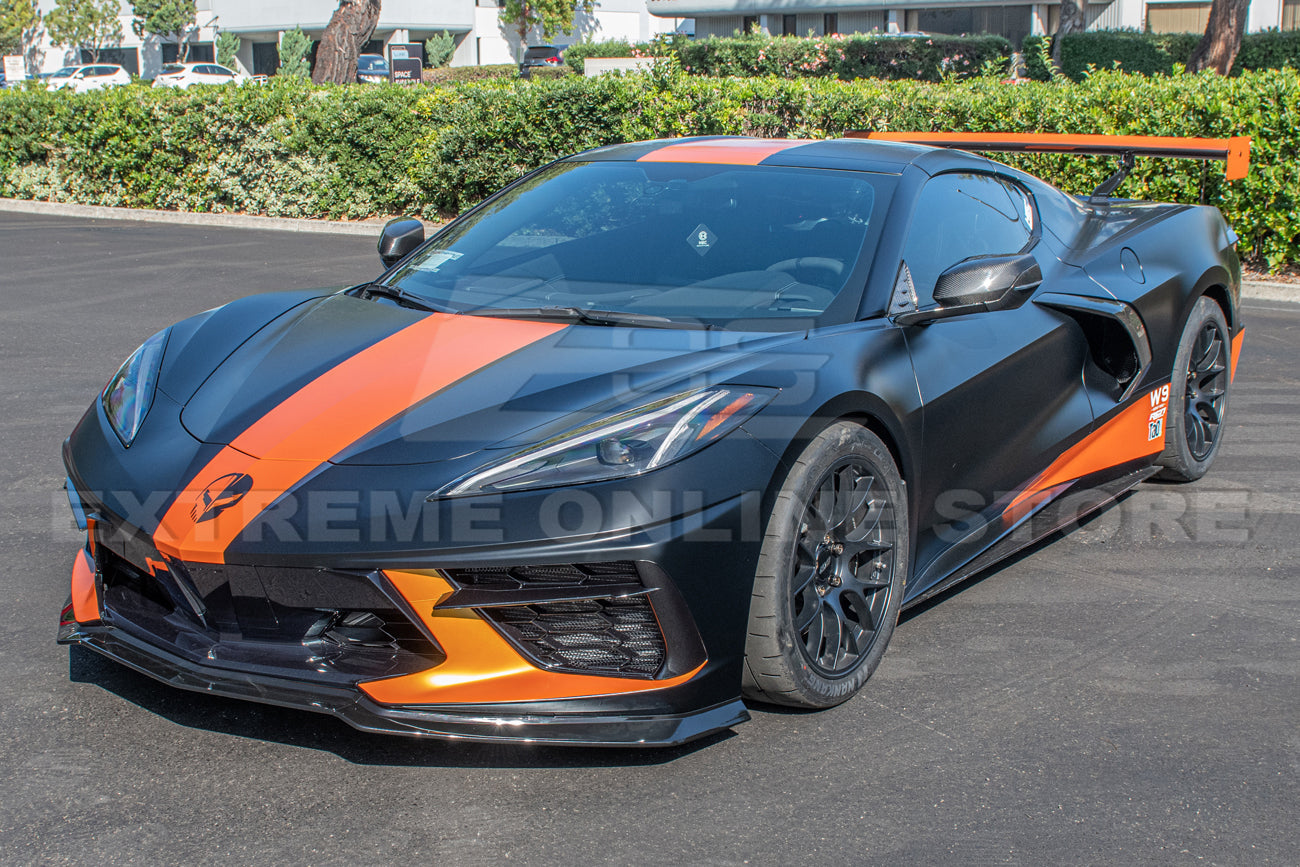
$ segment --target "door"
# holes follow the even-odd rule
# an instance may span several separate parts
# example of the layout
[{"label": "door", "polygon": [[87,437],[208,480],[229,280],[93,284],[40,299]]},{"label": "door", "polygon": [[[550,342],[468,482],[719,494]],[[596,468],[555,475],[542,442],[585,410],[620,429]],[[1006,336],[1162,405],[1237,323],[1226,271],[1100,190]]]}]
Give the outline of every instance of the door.
[{"label": "door", "polygon": [[[919,593],[985,549],[1010,529],[1002,515],[1013,494],[1052,461],[1070,439],[1091,426],[1092,412],[1082,379],[1087,343],[1079,326],[1066,315],[1027,302],[1014,309],[979,312],[905,328],[923,406],[922,467],[914,490],[920,510],[917,528],[918,552],[912,593]],[[921,309],[931,305],[935,282],[945,269],[974,256],[1038,252],[1035,208],[1029,193],[1008,180],[991,175],[964,173],[941,174],[928,181],[920,194],[903,255]],[[1054,259],[1044,250],[1039,263],[1049,280]]]}]

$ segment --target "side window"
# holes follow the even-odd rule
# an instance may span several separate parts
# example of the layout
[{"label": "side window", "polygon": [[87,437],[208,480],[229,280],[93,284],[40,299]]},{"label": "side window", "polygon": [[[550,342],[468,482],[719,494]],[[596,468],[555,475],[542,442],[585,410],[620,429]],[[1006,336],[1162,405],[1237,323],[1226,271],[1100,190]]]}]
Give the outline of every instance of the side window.
[{"label": "side window", "polygon": [[915,288],[918,308],[932,304],[932,293],[939,275],[950,267],[970,257],[1016,253],[1028,247],[1033,234],[1034,211],[1028,196],[1017,187],[989,175],[969,173],[949,173],[936,176],[927,183],[920,195],[903,254]]}]

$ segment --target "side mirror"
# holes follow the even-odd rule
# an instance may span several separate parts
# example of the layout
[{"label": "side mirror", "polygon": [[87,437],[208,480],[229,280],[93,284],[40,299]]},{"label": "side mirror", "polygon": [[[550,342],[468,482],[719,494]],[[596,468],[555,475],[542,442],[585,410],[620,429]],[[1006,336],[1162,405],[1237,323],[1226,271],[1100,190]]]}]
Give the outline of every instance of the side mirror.
[{"label": "side mirror", "polygon": [[418,219],[408,218],[399,218],[390,221],[384,226],[378,244],[378,251],[385,268],[391,267],[422,244],[425,239],[423,224]]},{"label": "side mirror", "polygon": [[1041,269],[1032,255],[1026,254],[973,257],[950,267],[939,276],[933,294],[936,306],[897,315],[894,322],[902,325],[923,324],[932,321],[971,313],[1009,309],[1019,306],[1043,281]]}]

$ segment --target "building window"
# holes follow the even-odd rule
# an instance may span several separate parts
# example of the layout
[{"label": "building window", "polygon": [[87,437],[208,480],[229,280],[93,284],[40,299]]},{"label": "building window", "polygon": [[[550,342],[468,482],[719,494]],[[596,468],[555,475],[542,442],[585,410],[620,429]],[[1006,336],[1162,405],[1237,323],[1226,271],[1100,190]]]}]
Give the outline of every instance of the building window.
[{"label": "building window", "polygon": [[1032,7],[1025,5],[1009,6],[989,6],[954,8],[914,9],[906,11],[904,18],[906,30],[951,35],[973,35],[982,33],[1003,36],[1018,47],[1031,30],[1031,19]]},{"label": "building window", "polygon": [[[215,52],[213,43],[190,43],[186,62],[201,63],[210,63],[215,62]],[[179,45],[175,43],[163,43],[161,47],[163,64],[179,63],[180,51]]]},{"label": "building window", "polygon": [[836,13],[827,13],[823,15],[823,35],[831,35],[839,33],[838,16]]},{"label": "building window", "polygon": [[741,31],[742,35],[746,35],[755,32],[759,26],[759,16],[743,16]]},{"label": "building window", "polygon": [[798,36],[797,15],[786,14],[782,16],[782,34],[788,36]]},{"label": "building window", "polygon": [[1148,4],[1146,30],[1155,33],[1204,33],[1209,17],[1210,3],[1198,3]]},{"label": "building window", "polygon": [[1287,31],[1300,29],[1300,0],[1284,0],[1281,21],[1281,30]]}]

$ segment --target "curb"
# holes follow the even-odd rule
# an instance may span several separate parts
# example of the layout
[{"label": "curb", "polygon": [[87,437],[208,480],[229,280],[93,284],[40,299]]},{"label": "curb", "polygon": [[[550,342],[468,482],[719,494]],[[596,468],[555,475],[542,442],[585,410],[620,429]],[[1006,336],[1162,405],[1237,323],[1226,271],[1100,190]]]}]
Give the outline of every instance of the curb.
[{"label": "curb", "polygon": [[[240,214],[182,212],[121,208],[0,198],[0,212],[117,220],[225,228],[230,228],[378,237],[385,220],[379,219],[351,222],[257,216]],[[1300,284],[1293,284],[1259,281],[1242,281],[1242,297],[1247,299],[1289,302],[1300,302]],[[426,229],[437,226],[425,220]]]},{"label": "curb", "polygon": [[353,222],[270,217],[228,213],[202,213],[123,208],[0,198],[0,212],[145,222],[196,226],[330,234],[361,235],[377,238],[386,220],[378,219]]}]

